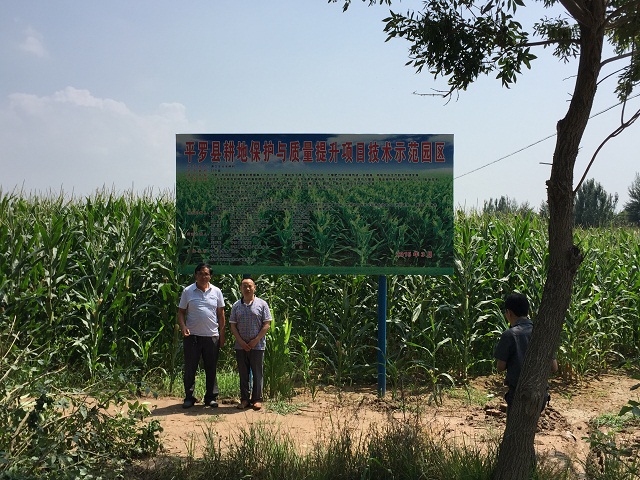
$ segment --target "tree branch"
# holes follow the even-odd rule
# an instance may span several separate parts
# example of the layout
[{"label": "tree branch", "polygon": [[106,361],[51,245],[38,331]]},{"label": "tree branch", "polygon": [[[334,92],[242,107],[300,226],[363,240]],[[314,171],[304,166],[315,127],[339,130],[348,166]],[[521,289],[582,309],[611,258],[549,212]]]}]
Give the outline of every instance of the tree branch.
[{"label": "tree branch", "polygon": [[585,3],[580,0],[558,0],[566,9],[571,16],[578,22],[585,25],[589,25],[590,23],[591,16],[588,8],[586,8]]},{"label": "tree branch", "polygon": [[626,66],[612,72],[601,79],[598,80],[598,86],[609,78],[614,76],[614,75],[618,74],[623,71],[627,68]]},{"label": "tree branch", "polygon": [[[522,46],[525,47],[532,47],[543,46],[543,47],[560,44],[561,43],[570,43],[564,40],[562,42],[558,40],[542,40],[544,41],[531,42],[523,43]],[[569,42],[574,44],[579,45],[579,40],[576,39]]]},{"label": "tree branch", "polygon": [[[628,121],[621,121],[621,125],[608,135],[598,147],[594,153],[579,182],[575,188],[573,194],[574,192],[574,196],[578,190],[585,179],[587,174],[595,160],[598,154],[608,141],[620,134],[623,131],[634,123],[640,116],[640,109],[634,113]],[[624,115],[624,105],[623,110],[622,115]]]},{"label": "tree branch", "polygon": [[634,54],[634,52],[629,52],[627,53],[608,58],[601,62],[601,67],[609,63],[610,63],[626,58],[632,57]]}]

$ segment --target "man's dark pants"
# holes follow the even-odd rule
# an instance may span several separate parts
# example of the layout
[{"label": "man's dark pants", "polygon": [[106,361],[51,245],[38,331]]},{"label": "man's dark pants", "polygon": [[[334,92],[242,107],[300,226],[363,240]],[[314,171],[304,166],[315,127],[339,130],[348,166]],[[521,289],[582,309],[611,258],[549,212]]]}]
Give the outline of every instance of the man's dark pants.
[{"label": "man's dark pants", "polygon": [[[504,397],[507,404],[507,416],[511,407],[515,394],[516,386],[508,386],[508,390]],[[544,397],[544,401],[540,409],[541,413],[549,403],[551,398],[547,390],[546,396]]]},{"label": "man's dark pants", "polygon": [[193,399],[194,395],[195,381],[197,369],[201,358],[202,358],[206,379],[206,387],[204,401],[205,403],[217,399],[219,393],[217,381],[217,364],[219,353],[219,337],[208,337],[191,335],[183,338],[184,354],[184,377],[185,399]]},{"label": "man's dark pants", "polygon": [[[241,401],[245,400],[254,403],[263,401],[264,366],[264,350],[251,350],[248,352],[241,349],[236,349],[236,356],[240,381],[240,385]],[[251,395],[249,391],[250,375],[250,371],[253,376],[253,384]]]}]

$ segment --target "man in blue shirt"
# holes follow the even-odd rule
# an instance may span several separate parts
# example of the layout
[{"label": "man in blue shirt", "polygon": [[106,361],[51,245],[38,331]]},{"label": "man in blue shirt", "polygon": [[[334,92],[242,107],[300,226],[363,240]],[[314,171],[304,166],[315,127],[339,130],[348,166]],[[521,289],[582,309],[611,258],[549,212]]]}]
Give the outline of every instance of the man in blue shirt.
[{"label": "man in blue shirt", "polygon": [[[525,295],[518,293],[512,293],[506,297],[504,305],[506,318],[509,323],[510,327],[502,333],[499,341],[495,349],[494,356],[497,361],[497,370],[501,372],[506,370],[505,384],[508,388],[505,398],[507,405],[507,413],[512,402],[524,359],[533,331],[533,322],[528,318],[529,310],[529,304]],[[557,371],[558,367],[557,360],[552,359],[551,372]]]},{"label": "man in blue shirt", "polygon": [[[240,379],[240,386],[241,400],[238,408],[243,409],[251,406],[256,410],[261,410],[263,398],[264,356],[266,345],[266,340],[265,336],[270,327],[271,315],[267,302],[260,298],[255,296],[256,285],[251,278],[244,278],[241,283],[242,298],[233,304],[230,316],[230,329],[236,340],[235,349]],[[250,372],[253,376],[253,389],[249,392]]]},{"label": "man in blue shirt", "polygon": [[210,267],[206,264],[201,263],[195,267],[195,283],[188,286],[183,290],[178,308],[178,322],[183,336],[184,354],[184,381],[185,397],[182,408],[191,408],[198,400],[194,395],[196,373],[201,357],[203,361],[206,380],[206,389],[204,399],[205,406],[218,407],[217,398],[219,392],[217,382],[217,365],[220,348],[224,346],[225,334],[225,323],[224,298],[221,290],[210,283],[211,275]]}]

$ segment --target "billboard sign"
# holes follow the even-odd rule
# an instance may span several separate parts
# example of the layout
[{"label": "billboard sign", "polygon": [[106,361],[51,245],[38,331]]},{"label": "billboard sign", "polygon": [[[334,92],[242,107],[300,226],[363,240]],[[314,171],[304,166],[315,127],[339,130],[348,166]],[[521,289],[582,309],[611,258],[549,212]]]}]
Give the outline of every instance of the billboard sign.
[{"label": "billboard sign", "polygon": [[210,264],[216,273],[428,274],[452,274],[453,267],[453,134],[178,134],[176,140],[176,187],[177,227],[186,240],[178,255],[182,272],[192,272],[194,265],[202,261]]}]

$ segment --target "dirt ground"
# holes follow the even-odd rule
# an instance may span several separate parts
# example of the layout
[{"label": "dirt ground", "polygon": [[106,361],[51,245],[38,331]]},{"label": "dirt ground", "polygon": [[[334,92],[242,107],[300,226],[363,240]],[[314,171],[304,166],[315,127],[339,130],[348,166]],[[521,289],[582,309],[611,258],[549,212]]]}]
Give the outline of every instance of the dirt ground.
[{"label": "dirt ground", "polygon": [[[452,440],[474,445],[500,440],[506,420],[501,399],[504,389],[501,376],[476,378],[471,384],[471,396],[477,400],[470,402],[464,388],[443,396],[441,405],[427,404],[427,396],[402,399],[388,391],[384,398],[378,398],[375,387],[350,389],[340,391],[330,388],[318,391],[314,398],[307,392],[301,392],[290,402],[298,407],[294,413],[278,414],[271,410],[267,401],[261,411],[236,409],[236,400],[223,401],[217,409],[207,408],[198,403],[192,409],[182,409],[182,398],[166,397],[148,400],[152,408],[152,417],[159,420],[163,428],[161,438],[166,454],[174,456],[201,455],[204,442],[204,431],[213,431],[220,439],[223,448],[238,438],[239,433],[256,423],[273,428],[290,436],[301,451],[311,448],[315,442],[331,434],[332,427],[366,430],[372,425],[377,426],[404,418],[419,418],[427,428]],[[541,416],[535,442],[537,452],[572,464],[574,469],[581,470],[589,452],[589,422],[605,414],[615,414],[630,400],[640,400],[640,390],[630,391],[630,387],[640,382],[625,376],[604,375],[576,385],[567,386],[555,379],[551,385],[551,403]],[[626,428],[623,433],[638,453],[640,445],[640,427]]]}]

